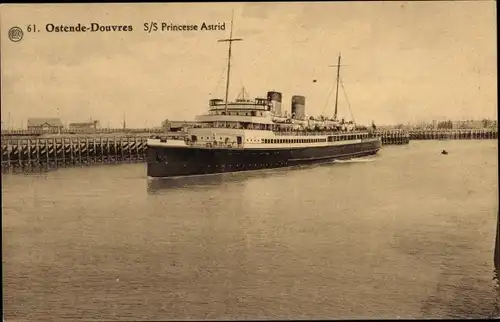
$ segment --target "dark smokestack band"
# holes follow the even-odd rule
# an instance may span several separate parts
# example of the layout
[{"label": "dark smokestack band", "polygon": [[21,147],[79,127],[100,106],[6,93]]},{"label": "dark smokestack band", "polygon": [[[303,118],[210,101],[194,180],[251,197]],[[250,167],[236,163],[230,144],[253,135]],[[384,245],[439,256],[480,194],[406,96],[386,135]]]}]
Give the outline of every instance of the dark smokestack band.
[{"label": "dark smokestack band", "polygon": [[268,101],[274,101],[282,103],[282,94],[278,92],[271,91],[267,93],[267,97]]}]

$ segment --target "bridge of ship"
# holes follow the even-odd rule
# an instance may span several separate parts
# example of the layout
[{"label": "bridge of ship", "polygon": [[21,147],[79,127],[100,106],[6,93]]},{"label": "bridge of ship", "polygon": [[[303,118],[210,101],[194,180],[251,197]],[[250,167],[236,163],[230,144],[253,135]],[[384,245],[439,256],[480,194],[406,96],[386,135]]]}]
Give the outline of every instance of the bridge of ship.
[{"label": "bridge of ship", "polygon": [[216,99],[210,100],[209,113],[212,115],[225,115],[248,116],[264,116],[266,112],[271,110],[271,106],[267,100],[261,98],[257,98],[254,100],[242,100],[240,99],[235,102],[228,102],[227,106],[223,100]]}]

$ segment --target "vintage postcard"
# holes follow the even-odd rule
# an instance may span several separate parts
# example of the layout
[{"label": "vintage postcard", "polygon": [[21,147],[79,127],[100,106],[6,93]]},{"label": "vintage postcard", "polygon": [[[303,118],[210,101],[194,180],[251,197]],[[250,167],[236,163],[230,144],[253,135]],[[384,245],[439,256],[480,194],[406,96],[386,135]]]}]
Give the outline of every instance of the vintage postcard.
[{"label": "vintage postcard", "polygon": [[5,321],[45,321],[112,320],[123,321],[265,319],[491,318],[500,316],[500,242],[498,224],[498,164],[496,3],[492,1],[336,1],[330,2],[277,2],[6,4],[0,6],[3,281],[3,317]]}]

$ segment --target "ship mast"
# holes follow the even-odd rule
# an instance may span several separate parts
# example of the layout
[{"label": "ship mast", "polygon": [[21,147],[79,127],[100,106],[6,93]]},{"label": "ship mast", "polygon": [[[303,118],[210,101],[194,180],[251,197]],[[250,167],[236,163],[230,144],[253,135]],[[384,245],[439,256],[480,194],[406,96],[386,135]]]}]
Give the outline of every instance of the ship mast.
[{"label": "ship mast", "polygon": [[232,42],[237,41],[241,41],[244,39],[238,38],[232,38],[233,28],[234,9],[233,11],[232,17],[231,22],[230,38],[226,39],[219,40],[219,42],[229,42],[228,51],[228,60],[227,73],[226,82],[225,103],[225,115],[227,115],[228,101],[228,97],[230,81],[231,56]]},{"label": "ship mast", "polygon": [[338,64],[329,66],[330,67],[337,67],[337,71],[336,88],[335,109],[334,112],[334,120],[337,120],[338,102],[339,83],[340,77],[340,69],[341,63],[340,65],[341,59],[341,53],[339,53],[338,60]]}]

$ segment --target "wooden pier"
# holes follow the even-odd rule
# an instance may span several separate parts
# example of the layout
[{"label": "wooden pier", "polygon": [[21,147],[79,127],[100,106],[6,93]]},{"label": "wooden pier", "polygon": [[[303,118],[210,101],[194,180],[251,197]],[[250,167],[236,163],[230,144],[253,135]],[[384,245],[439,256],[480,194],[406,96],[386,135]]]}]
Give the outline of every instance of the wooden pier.
[{"label": "wooden pier", "polygon": [[473,140],[494,139],[498,139],[498,129],[460,129],[438,130],[410,130],[409,132],[410,140]]},{"label": "wooden pier", "polygon": [[381,137],[382,143],[384,145],[396,145],[409,144],[410,140],[410,136],[408,132],[403,130],[383,130],[381,131],[379,130],[374,132],[375,135]]},{"label": "wooden pier", "polygon": [[2,139],[1,145],[2,153],[2,170],[11,169],[16,169],[52,167],[58,167],[72,165],[85,165],[111,163],[132,162],[142,162],[146,159],[147,151],[147,137],[66,137],[62,138],[11,139]]},{"label": "wooden pier", "polygon": [[433,130],[399,130],[391,129],[389,130],[378,130],[374,131],[375,135],[381,136],[382,142],[383,145],[406,144],[413,140],[481,140],[498,139],[498,129],[467,129]]}]

